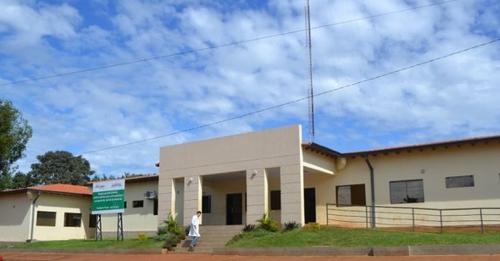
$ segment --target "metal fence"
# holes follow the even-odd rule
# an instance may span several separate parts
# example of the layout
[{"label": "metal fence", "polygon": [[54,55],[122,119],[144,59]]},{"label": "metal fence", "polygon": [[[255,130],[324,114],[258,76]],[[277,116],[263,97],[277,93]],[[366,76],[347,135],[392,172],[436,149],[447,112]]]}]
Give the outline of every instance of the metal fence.
[{"label": "metal fence", "polygon": [[403,229],[412,231],[421,230],[436,230],[442,232],[445,230],[478,230],[483,233],[488,229],[500,230],[500,207],[496,208],[491,207],[469,208],[448,208],[444,209],[400,206],[341,206],[334,204],[326,204],[326,208],[327,224],[345,227],[377,227],[397,229]]}]

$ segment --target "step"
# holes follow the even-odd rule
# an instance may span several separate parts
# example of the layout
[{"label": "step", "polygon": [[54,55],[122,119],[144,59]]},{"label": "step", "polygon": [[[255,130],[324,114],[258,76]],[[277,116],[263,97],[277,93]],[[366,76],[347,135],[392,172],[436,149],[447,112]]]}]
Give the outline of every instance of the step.
[{"label": "step", "polygon": [[174,248],[174,252],[177,253],[212,253],[214,248],[210,247],[204,247],[196,246],[198,247],[194,247],[192,252],[188,250],[190,249],[188,248],[180,248],[178,247]]}]

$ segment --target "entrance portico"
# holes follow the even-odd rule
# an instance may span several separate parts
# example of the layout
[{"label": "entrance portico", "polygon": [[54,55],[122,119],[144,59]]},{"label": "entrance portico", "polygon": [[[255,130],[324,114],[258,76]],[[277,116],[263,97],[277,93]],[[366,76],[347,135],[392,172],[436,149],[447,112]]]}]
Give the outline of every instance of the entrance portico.
[{"label": "entrance portico", "polygon": [[160,223],[171,213],[177,215],[177,219],[185,225],[190,223],[191,216],[199,210],[204,212],[202,223],[208,225],[254,224],[266,213],[281,223],[290,222],[305,223],[305,206],[308,211],[308,221],[314,221],[316,213],[315,188],[306,190],[307,207],[304,202],[304,184],[309,178],[304,178],[305,171],[308,175],[321,175],[329,179],[333,174],[333,165],[327,160],[321,161],[321,157],[317,159],[303,152],[300,125],[285,128],[273,129],[261,132],[255,132],[166,147],[162,148],[160,155],[159,206]]}]

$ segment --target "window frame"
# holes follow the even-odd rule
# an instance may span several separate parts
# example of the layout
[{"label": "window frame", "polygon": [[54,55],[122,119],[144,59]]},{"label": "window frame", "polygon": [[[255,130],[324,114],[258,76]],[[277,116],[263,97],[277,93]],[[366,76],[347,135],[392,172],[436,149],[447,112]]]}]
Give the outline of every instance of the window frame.
[{"label": "window frame", "polygon": [[[82,213],[66,212],[64,214],[64,227],[81,227],[82,225]],[[68,223],[76,220],[78,220],[78,225],[70,223]],[[80,217],[76,219],[74,217]]]},{"label": "window frame", "polygon": [[135,200],[133,201],[132,202],[132,208],[144,208],[144,200]]},{"label": "window frame", "polygon": [[[390,181],[389,184],[389,188],[390,204],[405,204],[424,203],[425,201],[425,191],[424,180],[422,179],[412,179],[408,180],[400,180]],[[396,183],[400,183],[405,182],[403,183],[413,182],[417,182],[415,181],[420,181],[422,185],[422,201],[410,202],[393,202],[393,190],[391,189],[391,185]],[[405,187],[405,188],[407,196],[408,196],[408,190],[407,183]]]},{"label": "window frame", "polygon": [[[358,184],[353,184],[339,185],[335,187],[335,201],[336,207],[340,207],[359,206],[365,206],[367,205],[366,196],[366,184],[364,183],[356,183]],[[349,187],[350,195],[350,201],[351,203],[347,205],[346,204],[340,205],[339,204],[339,190],[342,188],[346,188],[344,187]],[[353,187],[362,187],[363,189],[364,194],[363,195],[363,199],[364,203],[357,204],[353,204],[352,202],[353,198]]]},{"label": "window frame", "polygon": [[[445,185],[446,189],[459,188],[466,188],[475,187],[475,182],[474,175],[462,175],[458,176],[451,176],[445,177]],[[456,185],[450,184],[447,182],[454,179],[469,178],[469,177],[472,178],[472,182],[471,185],[462,185],[466,183],[464,183]],[[449,186],[452,185],[454,186]]]},{"label": "window frame", "polygon": [[97,226],[97,214],[91,214],[90,212],[89,217],[89,222],[88,227],[91,228],[96,228]]},{"label": "window frame", "polygon": [[[36,226],[40,226],[55,227],[56,225],[57,216],[57,212],[53,211],[49,211],[37,210]],[[51,221],[51,224],[39,224],[40,213],[51,214],[53,214],[53,225]],[[46,216],[45,219],[47,219]]]}]

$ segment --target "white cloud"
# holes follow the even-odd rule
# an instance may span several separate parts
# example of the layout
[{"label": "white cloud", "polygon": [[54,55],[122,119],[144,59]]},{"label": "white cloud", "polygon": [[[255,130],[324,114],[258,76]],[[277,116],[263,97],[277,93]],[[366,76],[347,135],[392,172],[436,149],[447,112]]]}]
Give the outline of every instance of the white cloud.
[{"label": "white cloud", "polygon": [[[26,159],[20,162],[25,169],[39,153],[55,149],[67,149],[78,152],[116,145],[163,134],[236,115],[294,99],[306,95],[307,69],[304,33],[296,33],[277,38],[84,74],[4,88],[6,97],[13,100],[25,113],[35,131]],[[302,28],[304,24],[303,2],[277,0],[260,9],[239,9],[236,3],[230,8],[219,3],[194,2],[168,2],[120,1],[108,18],[110,28],[87,22],[84,11],[67,5],[29,5],[11,1],[0,4],[0,35],[8,30],[8,37],[0,39],[0,46],[10,46],[12,52],[1,51],[0,79],[11,80],[20,77],[75,70],[143,57],[172,53]],[[500,108],[495,98],[500,96],[498,70],[500,66],[498,48],[490,46],[402,73],[317,98],[318,141],[342,150],[496,132],[500,131]],[[491,3],[466,0],[312,31],[316,91],[327,90],[481,42],[493,37],[500,19],[496,8],[484,8]],[[136,171],[153,172],[159,146],[292,123],[306,123],[306,102],[298,104],[209,128],[127,147],[86,155],[98,171],[115,174]],[[314,26],[412,7],[406,1],[322,1],[311,1]],[[33,53],[42,58],[25,63],[27,55]],[[55,38],[62,48],[53,47],[47,36]],[[412,6],[426,4],[431,1],[418,1]],[[17,11],[5,12],[7,5]]]}]

